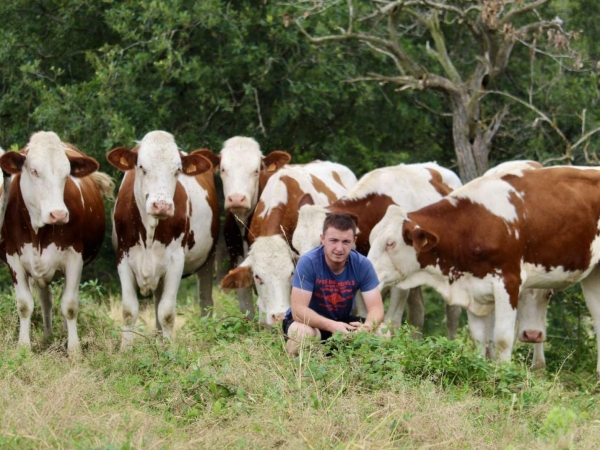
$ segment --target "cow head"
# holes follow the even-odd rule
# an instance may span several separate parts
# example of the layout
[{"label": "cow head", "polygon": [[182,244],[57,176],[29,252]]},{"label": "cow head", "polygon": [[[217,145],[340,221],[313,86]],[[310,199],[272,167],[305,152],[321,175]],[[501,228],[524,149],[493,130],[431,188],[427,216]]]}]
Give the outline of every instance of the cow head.
[{"label": "cow head", "polygon": [[181,155],[171,134],[163,131],[153,131],[146,134],[135,150],[130,150],[121,147],[113,149],[107,156],[109,163],[121,171],[135,170],[135,180],[134,189],[136,201],[140,210],[157,219],[173,216],[175,207],[173,202],[178,176],[182,175],[193,176],[198,175],[212,168],[211,162],[199,154]]},{"label": "cow head", "polygon": [[69,212],[64,201],[64,189],[68,177],[84,177],[99,169],[99,165],[95,159],[73,152],[66,153],[67,147],[54,132],[41,132],[32,135],[29,142],[22,152],[7,152],[0,159],[0,165],[4,171],[10,174],[20,174],[20,188],[26,206],[29,213],[32,226],[37,229],[47,225],[58,225],[67,223],[69,219]]},{"label": "cow head", "polygon": [[301,255],[315,247],[320,246],[320,237],[327,212],[323,206],[319,205],[315,205],[310,194],[304,194],[300,200],[299,205],[298,221],[293,235],[292,242],[293,246]]},{"label": "cow head", "polygon": [[226,140],[220,154],[220,173],[223,184],[226,210],[246,216],[253,210],[258,201],[259,179],[261,172],[273,173],[290,161],[291,157],[288,153],[276,150],[263,158],[259,145],[254,139],[245,137],[234,137]]},{"label": "cow head", "polygon": [[519,295],[518,312],[518,339],[523,342],[536,343],[540,343],[546,341],[546,317],[549,301],[553,291],[549,289],[526,289]]},{"label": "cow head", "polygon": [[257,302],[259,309],[261,322],[271,326],[280,323],[290,305],[291,282],[295,268],[296,255],[291,251],[288,245],[280,235],[261,237],[257,238],[250,250],[247,258],[241,265],[231,271],[221,282],[221,287],[225,289],[236,289],[250,287],[253,282],[259,296]]},{"label": "cow head", "polygon": [[[382,219],[372,230],[370,236],[370,250],[367,256],[373,264],[380,281],[380,289],[403,282],[420,270],[420,265],[417,259],[418,253],[431,250],[437,243],[437,237],[415,226],[409,219],[404,209],[395,205],[390,205]],[[404,289],[408,288],[404,285],[400,286]]]}]

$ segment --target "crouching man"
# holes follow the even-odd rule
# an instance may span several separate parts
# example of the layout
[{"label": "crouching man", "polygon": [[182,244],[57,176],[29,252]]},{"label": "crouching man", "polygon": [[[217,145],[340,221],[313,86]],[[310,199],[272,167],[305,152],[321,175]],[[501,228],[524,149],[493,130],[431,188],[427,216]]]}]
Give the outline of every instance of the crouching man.
[{"label": "crouching man", "polygon": [[[326,217],[323,227],[323,233],[320,237],[322,245],[306,253],[299,259],[292,282],[291,307],[287,312],[283,322],[283,330],[287,340],[286,349],[290,355],[297,355],[301,344],[306,337],[319,338],[326,341],[335,332],[348,333],[356,331],[369,331],[376,330],[379,335],[389,337],[389,330],[383,333],[381,324],[384,314],[382,298],[378,288],[379,281],[370,261],[353,249],[356,238],[356,225],[350,216],[343,214],[331,214]],[[361,291],[367,310],[367,318],[352,316],[355,293]]]}]

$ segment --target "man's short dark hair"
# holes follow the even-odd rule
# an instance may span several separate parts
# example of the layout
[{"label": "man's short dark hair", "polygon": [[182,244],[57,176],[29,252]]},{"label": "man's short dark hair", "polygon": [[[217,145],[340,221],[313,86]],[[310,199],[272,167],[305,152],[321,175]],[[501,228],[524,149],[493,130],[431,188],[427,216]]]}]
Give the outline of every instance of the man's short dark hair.
[{"label": "man's short dark hair", "polygon": [[327,215],[323,225],[323,234],[325,234],[326,230],[331,227],[336,229],[342,231],[352,230],[355,237],[357,233],[357,228],[356,224],[354,220],[351,216],[347,214],[335,213],[327,214]]}]

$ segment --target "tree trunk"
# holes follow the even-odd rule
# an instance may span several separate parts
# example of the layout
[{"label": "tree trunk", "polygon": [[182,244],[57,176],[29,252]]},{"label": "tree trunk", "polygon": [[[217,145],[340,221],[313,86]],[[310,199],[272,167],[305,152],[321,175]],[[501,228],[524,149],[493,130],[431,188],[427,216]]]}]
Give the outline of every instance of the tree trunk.
[{"label": "tree trunk", "polygon": [[459,175],[463,184],[465,184],[483,174],[487,169],[488,164],[487,159],[489,151],[482,142],[476,142],[480,145],[473,145],[476,143],[474,127],[476,126],[473,118],[469,117],[467,110],[467,106],[470,98],[467,94],[459,95],[450,95],[453,118],[453,138],[459,171]]}]

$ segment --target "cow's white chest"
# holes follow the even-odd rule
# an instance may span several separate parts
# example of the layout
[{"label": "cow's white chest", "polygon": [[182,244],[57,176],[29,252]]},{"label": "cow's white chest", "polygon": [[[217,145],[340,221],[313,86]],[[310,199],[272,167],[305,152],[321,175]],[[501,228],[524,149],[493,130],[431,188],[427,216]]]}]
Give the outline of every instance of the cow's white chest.
[{"label": "cow's white chest", "polygon": [[140,242],[130,249],[127,259],[128,263],[136,278],[136,281],[142,293],[146,295],[157,288],[158,282],[162,279],[173,264],[174,259],[184,259],[184,254],[180,239],[172,241],[168,246],[154,240],[148,247]]},{"label": "cow's white chest", "polygon": [[20,265],[34,278],[49,283],[53,278],[57,271],[64,271],[65,266],[67,259],[75,252],[71,248],[64,250],[59,249],[54,243],[41,250],[35,247],[31,244],[25,244],[22,248],[20,257],[18,254],[12,255],[7,255],[8,264],[12,267],[16,267]]}]

